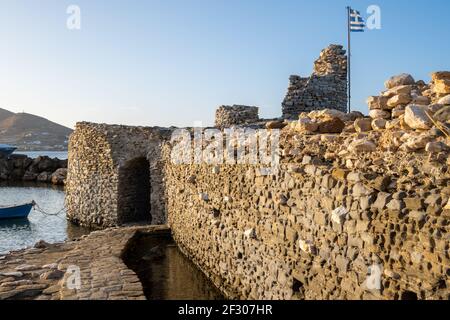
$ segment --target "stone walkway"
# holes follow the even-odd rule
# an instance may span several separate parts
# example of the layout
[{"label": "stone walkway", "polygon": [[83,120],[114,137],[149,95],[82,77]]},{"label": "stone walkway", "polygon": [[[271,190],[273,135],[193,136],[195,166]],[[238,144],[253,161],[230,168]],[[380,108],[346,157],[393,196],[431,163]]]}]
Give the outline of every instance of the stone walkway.
[{"label": "stone walkway", "polygon": [[0,256],[0,300],[141,300],[145,300],[142,286],[136,274],[126,266],[121,257],[129,241],[138,231],[148,233],[169,231],[167,226],[136,227],[114,228],[101,231],[96,231],[78,240],[57,244],[38,243],[33,248],[12,252],[5,256]]}]

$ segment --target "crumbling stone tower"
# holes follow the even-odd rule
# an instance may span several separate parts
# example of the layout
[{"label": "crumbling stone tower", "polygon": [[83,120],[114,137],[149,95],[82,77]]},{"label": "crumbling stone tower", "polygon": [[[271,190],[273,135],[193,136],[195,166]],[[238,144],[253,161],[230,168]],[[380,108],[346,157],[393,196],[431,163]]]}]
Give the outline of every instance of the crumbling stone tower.
[{"label": "crumbling stone tower", "polygon": [[341,45],[330,45],[321,52],[319,59],[315,61],[313,74],[309,77],[304,78],[294,74],[290,78],[290,84],[285,98],[282,104],[283,119],[297,119],[300,113],[327,108],[339,110],[345,112],[347,111],[347,59],[346,52]]}]

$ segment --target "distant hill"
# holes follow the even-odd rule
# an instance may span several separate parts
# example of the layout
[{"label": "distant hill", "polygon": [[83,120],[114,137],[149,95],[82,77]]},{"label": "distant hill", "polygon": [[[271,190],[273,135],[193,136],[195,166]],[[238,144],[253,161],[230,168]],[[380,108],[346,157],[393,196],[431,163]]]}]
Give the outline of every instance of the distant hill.
[{"label": "distant hill", "polygon": [[58,150],[67,150],[68,137],[72,131],[71,129],[50,121],[44,118],[34,115],[26,113],[14,113],[0,108],[0,143],[10,144],[19,148],[19,150],[37,150],[41,151]]}]

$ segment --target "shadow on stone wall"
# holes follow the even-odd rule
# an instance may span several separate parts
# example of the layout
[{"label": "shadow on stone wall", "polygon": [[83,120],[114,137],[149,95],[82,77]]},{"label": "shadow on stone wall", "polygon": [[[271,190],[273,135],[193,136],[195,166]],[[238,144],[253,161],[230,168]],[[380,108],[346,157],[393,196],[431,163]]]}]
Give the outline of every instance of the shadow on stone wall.
[{"label": "shadow on stone wall", "polygon": [[144,222],[151,222],[152,219],[151,214],[150,196],[151,192],[150,177],[150,167],[149,162],[144,156],[127,161],[125,165],[119,169],[118,216],[119,223]]}]

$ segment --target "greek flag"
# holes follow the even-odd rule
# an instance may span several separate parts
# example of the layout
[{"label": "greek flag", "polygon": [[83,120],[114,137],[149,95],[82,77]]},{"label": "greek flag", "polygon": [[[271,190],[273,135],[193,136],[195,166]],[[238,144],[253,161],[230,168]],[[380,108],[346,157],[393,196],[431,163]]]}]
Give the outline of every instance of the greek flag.
[{"label": "greek flag", "polygon": [[353,32],[364,32],[365,24],[364,19],[361,17],[360,12],[352,9],[350,9],[350,31]]}]

